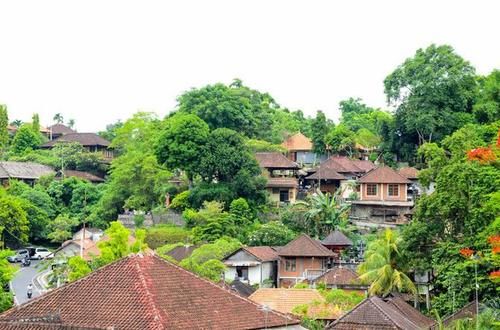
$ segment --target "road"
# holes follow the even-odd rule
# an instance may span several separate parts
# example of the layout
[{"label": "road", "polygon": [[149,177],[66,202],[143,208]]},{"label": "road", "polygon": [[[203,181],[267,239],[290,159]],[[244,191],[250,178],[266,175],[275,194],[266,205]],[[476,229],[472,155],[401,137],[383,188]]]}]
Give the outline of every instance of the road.
[{"label": "road", "polygon": [[28,300],[27,295],[27,287],[29,283],[33,283],[33,293],[32,297],[36,297],[40,295],[40,288],[33,282],[34,278],[43,270],[35,267],[41,261],[33,260],[32,259],[30,267],[21,267],[19,271],[15,274],[14,278],[11,283],[11,288],[15,296],[15,304],[22,304]]}]

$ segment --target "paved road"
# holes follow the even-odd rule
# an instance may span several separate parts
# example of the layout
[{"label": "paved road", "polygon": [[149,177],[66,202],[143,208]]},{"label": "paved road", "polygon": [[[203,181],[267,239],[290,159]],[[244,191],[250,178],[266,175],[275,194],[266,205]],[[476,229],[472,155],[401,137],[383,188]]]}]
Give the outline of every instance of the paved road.
[{"label": "paved road", "polygon": [[43,270],[35,267],[41,261],[33,260],[32,259],[30,267],[21,267],[19,271],[15,274],[14,278],[11,283],[11,287],[15,296],[15,304],[22,304],[28,300],[27,295],[27,287],[29,283],[33,283],[33,293],[32,297],[36,297],[40,295],[40,289],[32,282],[35,276]]}]

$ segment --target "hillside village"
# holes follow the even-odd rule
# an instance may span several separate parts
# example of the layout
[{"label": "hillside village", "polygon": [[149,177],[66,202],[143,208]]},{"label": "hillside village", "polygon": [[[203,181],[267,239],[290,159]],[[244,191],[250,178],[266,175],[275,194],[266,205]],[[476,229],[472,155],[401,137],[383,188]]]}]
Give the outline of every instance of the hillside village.
[{"label": "hillside village", "polygon": [[[75,120],[64,121],[64,113],[54,114],[53,123],[43,127],[36,112],[30,122],[22,122],[4,105],[0,105],[0,231],[2,239],[0,257],[0,281],[5,289],[0,296],[0,329],[474,329],[493,329],[500,324],[499,297],[500,261],[500,70],[481,77],[452,47],[432,45],[404,61],[384,81],[387,97],[400,105],[392,112],[372,107],[353,97],[340,103],[341,118],[336,123],[320,110],[313,118],[281,106],[270,94],[249,88],[236,78],[230,85],[218,83],[189,90],[179,97],[177,107],[163,118],[143,111],[126,120],[110,124],[102,132],[79,132]],[[35,296],[25,297],[25,274],[32,274]],[[428,74],[424,78],[411,75],[407,68]],[[38,247],[51,252],[38,255]]]}]

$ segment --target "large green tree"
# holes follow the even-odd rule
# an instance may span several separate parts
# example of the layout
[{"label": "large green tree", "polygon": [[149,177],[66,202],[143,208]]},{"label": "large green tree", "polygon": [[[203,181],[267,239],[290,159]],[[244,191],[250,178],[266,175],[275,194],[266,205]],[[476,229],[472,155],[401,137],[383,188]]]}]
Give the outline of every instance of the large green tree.
[{"label": "large green tree", "polygon": [[38,147],[42,143],[41,137],[39,132],[34,131],[31,124],[23,124],[17,131],[12,142],[12,146],[11,149],[14,154],[20,155],[32,150]]},{"label": "large green tree", "polygon": [[24,204],[26,201],[18,197],[8,195],[4,190],[0,190],[0,234],[4,241],[10,242],[17,245],[26,243],[28,239],[29,229],[29,223],[27,218],[27,214],[24,208]]},{"label": "large green tree", "polygon": [[485,77],[479,77],[479,91],[477,100],[473,107],[473,112],[478,122],[483,123],[488,123],[500,120],[500,70],[495,69],[491,74]]},{"label": "large green tree", "polygon": [[406,144],[411,149],[426,142],[438,141],[458,128],[472,120],[472,109],[476,88],[475,69],[466,61],[456,53],[452,47],[446,45],[440,46],[432,45],[425,49],[419,49],[413,57],[408,59],[384,79],[385,90],[388,102],[396,106],[396,132],[400,137],[398,149]]},{"label": "large green tree", "polygon": [[9,135],[7,126],[9,125],[7,107],[4,105],[0,104],[0,152],[3,153],[7,150],[8,145],[9,141]]},{"label": "large green tree", "polygon": [[187,172],[189,178],[192,179],[194,174],[198,173],[200,169],[201,154],[205,148],[209,134],[209,127],[204,121],[194,114],[177,113],[166,119],[163,128],[156,144],[155,152],[159,162],[171,169],[181,169]]},{"label": "large green tree", "polygon": [[273,110],[279,107],[274,100],[269,94],[253,90],[243,85],[241,81],[236,79],[232,84],[228,86],[221,84],[209,85],[198,89],[194,89],[185,93],[178,98],[178,104],[179,112],[195,114],[207,123],[211,129],[226,128],[236,130],[249,137],[265,139],[269,139],[272,118],[271,114]]},{"label": "large green tree", "polygon": [[325,154],[327,145],[325,137],[333,123],[327,119],[325,115],[322,111],[318,111],[315,118],[311,121],[311,139],[313,143],[313,149],[315,153],[320,154]]}]

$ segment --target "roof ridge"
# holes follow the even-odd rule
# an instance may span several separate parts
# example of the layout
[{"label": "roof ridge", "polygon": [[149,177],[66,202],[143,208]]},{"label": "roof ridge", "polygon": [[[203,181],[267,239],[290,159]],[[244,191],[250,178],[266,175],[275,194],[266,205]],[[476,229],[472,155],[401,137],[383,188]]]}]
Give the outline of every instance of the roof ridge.
[{"label": "roof ridge", "polygon": [[[248,302],[256,306],[258,310],[261,305],[243,297],[237,294],[231,290],[226,289],[223,287],[202,277],[179,266],[153,253],[151,256],[171,266],[180,270],[205,282],[218,289],[229,293],[241,300]],[[281,317],[283,317],[292,322],[295,320],[288,315],[271,309],[270,313],[271,312]]]},{"label": "roof ridge", "polygon": [[[387,305],[387,307],[392,309],[402,316],[407,321],[413,325],[418,329],[420,327],[407,317],[398,309],[391,306],[386,302],[382,299],[376,296],[373,296],[368,299],[377,298],[381,302]],[[403,327],[397,323],[389,314],[378,305],[378,301],[371,301],[372,304],[390,320],[394,325],[398,327]]]},{"label": "roof ridge", "polygon": [[[249,250],[246,248],[249,248],[244,246],[240,248],[242,249],[250,254],[260,261],[262,262],[264,261]],[[231,254],[234,255],[234,254],[235,253]]]},{"label": "roof ridge", "polygon": [[327,248],[321,244],[321,242],[317,240],[312,238],[308,235],[304,233],[300,234],[303,235],[305,235],[315,246],[321,250],[325,250],[323,251],[326,252],[331,253],[331,251]]},{"label": "roof ridge", "polygon": [[[146,277],[143,271],[142,266],[137,258],[132,259],[135,264],[135,269],[139,277],[141,286],[145,289],[145,293],[141,295],[146,301],[145,303],[149,306],[151,313],[152,311],[153,317],[153,323],[147,322],[154,328],[159,325],[162,329],[165,329],[164,323],[164,319],[161,314],[156,305],[156,303],[152,297],[153,295],[147,282]],[[160,324],[154,323],[156,320],[160,321]],[[145,262],[144,257],[138,256],[144,260]]]},{"label": "roof ridge", "polygon": [[31,298],[28,302],[18,305],[3,312],[2,315],[8,315],[21,308],[21,307],[28,306],[40,300],[46,299],[64,288],[70,287],[75,285],[91,277],[95,276],[104,270],[118,263],[128,259],[136,255],[134,254],[129,254],[129,255],[114,261],[101,267],[97,269],[77,280],[70,282],[59,287],[51,290],[44,294],[37,297]]},{"label": "roof ridge", "polygon": [[350,310],[346,313],[344,314],[332,323],[327,329],[332,329],[333,325],[337,324],[341,320],[347,316],[352,313],[358,308],[362,305],[368,303],[370,299],[370,297],[368,297],[363,300],[356,305]]}]

